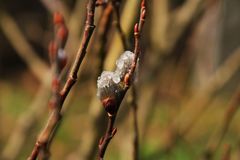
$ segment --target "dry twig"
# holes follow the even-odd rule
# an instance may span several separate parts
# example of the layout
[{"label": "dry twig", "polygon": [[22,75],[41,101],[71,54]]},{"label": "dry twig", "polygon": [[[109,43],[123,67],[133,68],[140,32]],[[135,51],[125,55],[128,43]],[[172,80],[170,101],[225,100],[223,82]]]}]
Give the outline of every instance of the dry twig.
[{"label": "dry twig", "polygon": [[[101,97],[101,94],[100,97],[101,101],[107,113],[108,117],[108,127],[107,127],[105,135],[100,139],[98,147],[99,147],[98,152],[98,159],[101,160],[104,158],[105,152],[109,143],[115,134],[117,130],[114,126],[115,119],[117,114],[117,112],[124,97],[132,82],[132,78],[133,78],[140,52],[140,36],[145,19],[145,11],[146,13],[144,0],[143,2],[141,8],[140,18],[139,23],[136,24],[134,28],[134,36],[135,40],[134,51],[134,56],[133,61],[130,67],[130,68],[123,77],[123,88],[120,87],[118,93],[115,90],[114,93],[109,93],[111,94],[118,94],[116,95],[109,95],[106,97]],[[101,91],[104,92],[106,91]]]},{"label": "dry twig", "polygon": [[[87,159],[91,159],[95,154],[95,146],[97,146],[97,141],[100,137],[99,133],[101,133],[102,127],[99,127],[99,121],[103,121],[101,120],[105,117],[104,112],[101,108],[101,105],[96,97],[97,96],[93,96],[90,102],[88,114],[90,118],[88,120],[89,127],[85,129],[85,133],[84,131],[82,138],[81,136],[82,141],[79,146],[78,146],[76,151],[69,155],[69,159],[83,159],[83,160]],[[138,7],[141,1],[129,0],[125,3],[121,16],[122,17],[129,17],[127,18],[123,18],[121,21],[121,25],[122,29],[126,35],[127,37],[131,32],[131,27],[136,16],[136,12],[135,11]],[[115,68],[114,67],[115,61],[112,60],[119,56],[120,52],[121,54],[122,47],[117,34],[114,33],[113,36],[111,43],[109,47],[107,56],[104,62],[103,68],[107,70],[111,70]],[[99,128],[97,134],[96,132],[96,128]]]},{"label": "dry twig", "polygon": [[61,109],[66,97],[75,83],[77,79],[77,74],[80,66],[85,56],[87,47],[95,27],[94,22],[95,4],[96,0],[89,0],[87,8],[87,16],[84,33],[82,41],[76,56],[76,58],[74,62],[68,78],[63,88],[58,95],[59,97],[58,102],[54,104],[54,108],[55,108],[50,115],[47,123],[45,127],[42,131],[39,136],[32,152],[29,158],[27,159],[31,160],[35,160],[39,154],[40,150],[42,155],[44,156],[40,158],[48,159],[49,156],[48,151],[49,142],[51,142],[54,135],[56,131],[56,129],[59,124],[61,120],[62,115],[61,114]]},{"label": "dry twig", "polygon": [[139,136],[138,121],[137,110],[138,112],[137,98],[136,87],[133,83],[132,92],[132,96],[131,105],[133,112],[133,122],[134,132],[133,147],[133,158],[134,160],[138,160],[139,158]]}]

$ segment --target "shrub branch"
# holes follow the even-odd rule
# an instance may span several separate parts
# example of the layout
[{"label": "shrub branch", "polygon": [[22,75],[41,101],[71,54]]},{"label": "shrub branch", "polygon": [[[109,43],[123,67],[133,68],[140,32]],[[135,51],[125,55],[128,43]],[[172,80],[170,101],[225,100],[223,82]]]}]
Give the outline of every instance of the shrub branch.
[{"label": "shrub branch", "polygon": [[63,88],[59,93],[57,97],[56,104],[55,102],[53,107],[54,109],[50,115],[46,125],[42,131],[37,139],[37,140],[31,154],[28,159],[29,160],[35,160],[38,156],[40,152],[42,156],[38,158],[43,159],[48,159],[50,154],[48,150],[48,149],[57,130],[57,128],[60,123],[62,118],[61,111],[64,102],[73,85],[74,85],[77,80],[77,74],[81,64],[86,54],[86,50],[95,27],[94,23],[94,19],[95,7],[96,0],[89,0],[87,8],[87,15],[84,32],[83,38],[78,51],[74,62],[70,72],[67,80]]},{"label": "shrub branch", "polygon": [[139,23],[136,23],[134,27],[134,37],[135,41],[134,48],[134,57],[133,61],[129,70],[124,76],[123,82],[124,84],[124,89],[120,92],[119,96],[108,97],[101,100],[104,107],[107,112],[108,120],[108,126],[106,130],[105,135],[100,139],[98,147],[98,158],[99,160],[103,160],[105,152],[111,140],[116,133],[117,129],[115,127],[114,129],[114,124],[119,107],[127,91],[131,85],[134,74],[140,53],[140,36],[145,19],[145,1],[142,1]]}]

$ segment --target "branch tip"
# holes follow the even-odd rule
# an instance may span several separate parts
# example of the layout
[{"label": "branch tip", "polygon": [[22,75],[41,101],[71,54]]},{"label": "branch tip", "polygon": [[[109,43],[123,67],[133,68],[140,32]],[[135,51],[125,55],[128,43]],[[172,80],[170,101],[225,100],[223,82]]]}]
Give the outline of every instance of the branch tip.
[{"label": "branch tip", "polygon": [[145,8],[145,0],[142,0],[141,4],[141,8]]},{"label": "branch tip", "polygon": [[141,17],[140,15],[141,20],[143,20],[144,22],[146,15],[146,8],[144,8],[146,7],[142,8],[141,13]]}]

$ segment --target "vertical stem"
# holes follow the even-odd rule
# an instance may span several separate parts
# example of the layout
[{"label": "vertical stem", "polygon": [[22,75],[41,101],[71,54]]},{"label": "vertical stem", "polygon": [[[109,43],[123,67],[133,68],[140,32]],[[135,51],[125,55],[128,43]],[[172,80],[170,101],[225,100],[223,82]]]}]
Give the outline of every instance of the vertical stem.
[{"label": "vertical stem", "polygon": [[53,107],[54,109],[50,115],[47,123],[43,129],[41,133],[37,139],[34,147],[31,154],[28,159],[29,160],[36,160],[40,153],[40,155],[39,159],[48,159],[50,154],[49,151],[48,151],[55,134],[60,123],[62,118],[61,111],[64,102],[73,85],[74,85],[77,80],[77,74],[81,64],[85,56],[87,51],[86,52],[91,37],[95,27],[94,24],[94,20],[95,6],[96,0],[89,0],[88,2],[87,11],[87,15],[85,25],[84,34],[74,62],[70,72],[67,80],[62,90],[58,92],[56,102]]},{"label": "vertical stem", "polygon": [[139,158],[139,136],[138,123],[138,119],[137,112],[138,108],[136,100],[137,100],[136,97],[137,99],[136,91],[136,87],[134,84],[132,87],[132,99],[131,104],[133,112],[133,121],[134,133],[133,148],[134,146],[133,151],[133,160],[138,160]]},{"label": "vertical stem", "polygon": [[103,160],[105,153],[106,150],[109,143],[115,134],[117,130],[118,129],[114,128],[114,124],[116,116],[114,115],[108,115],[108,123],[105,135],[101,138],[99,144],[98,149],[99,147],[98,156],[98,160]]}]

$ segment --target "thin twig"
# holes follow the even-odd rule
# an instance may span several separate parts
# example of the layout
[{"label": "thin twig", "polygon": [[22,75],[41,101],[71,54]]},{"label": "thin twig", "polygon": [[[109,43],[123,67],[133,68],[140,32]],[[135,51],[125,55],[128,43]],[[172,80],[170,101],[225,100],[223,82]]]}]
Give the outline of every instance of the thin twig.
[{"label": "thin twig", "polygon": [[[136,100],[136,87],[133,81],[131,96],[131,100],[130,104],[133,111],[133,123],[134,131],[133,150],[133,159],[136,160],[138,159],[138,155],[139,141],[138,124],[137,117],[137,108],[138,108]],[[113,8],[114,6],[114,10],[116,17],[116,27],[120,36],[121,40],[124,50],[126,50],[129,48],[128,45],[129,44],[124,33],[123,32],[121,25],[120,16],[120,5],[121,1],[115,0],[111,0]],[[144,3],[145,3],[145,1],[141,2]],[[141,19],[140,22],[138,23],[141,23]],[[141,24],[140,26],[142,26]]]},{"label": "thin twig", "polygon": [[[139,141],[138,125],[137,116],[137,108],[138,108],[136,100],[136,87],[134,83],[132,86],[131,98],[131,102],[130,103],[133,113],[133,122],[134,132],[133,149],[133,159],[136,160],[138,159]],[[128,48],[128,42],[124,33],[123,32],[121,25],[120,18],[120,11],[119,13],[120,2],[116,1],[118,0],[113,0],[112,3],[116,17],[116,26],[121,39],[121,41],[123,45],[124,50],[127,50]],[[141,19],[140,22],[138,23],[141,23]],[[144,0],[143,3],[145,3]],[[142,26],[141,24],[140,26]]]},{"label": "thin twig", "polygon": [[132,65],[132,66],[129,71],[125,77],[125,83],[128,88],[129,85],[132,77],[133,77],[135,69],[136,69],[138,60],[140,53],[140,36],[142,29],[145,19],[146,10],[145,9],[145,4],[144,2],[146,1],[142,1],[143,3],[142,2],[141,13],[139,23],[136,23],[134,27],[134,36],[135,42],[134,47],[135,45],[134,50],[134,55],[135,53],[134,59]]},{"label": "thin twig", "polygon": [[[97,27],[95,33],[95,38],[92,44],[94,44],[91,48],[90,52],[94,54],[93,55],[97,54],[99,57],[99,61],[97,69],[97,75],[101,74],[102,71],[104,67],[105,56],[106,57],[109,45],[109,38],[111,35],[111,27],[113,8],[112,6],[109,2],[108,4],[103,6],[103,11],[100,17],[100,19]],[[90,130],[91,129],[86,129],[81,138],[85,141],[82,141],[77,150],[70,154],[71,158],[79,159],[80,156],[81,158],[80,159],[93,159],[93,157],[95,157],[96,148],[97,144],[93,145],[92,144],[93,142],[98,143],[99,138],[101,137],[101,133],[103,132],[103,128],[98,125],[96,126],[91,126],[94,131]],[[87,124],[93,125],[101,123],[103,120],[103,116],[98,117],[100,118],[95,119],[96,115],[92,114],[93,113],[88,113],[89,115],[87,120],[89,123]],[[93,99],[90,103],[90,106],[95,106],[97,109],[96,104],[91,103],[93,102],[97,102],[95,100],[96,96],[94,94]],[[91,137],[93,138],[88,138]]]},{"label": "thin twig", "polygon": [[[137,109],[138,111],[137,98],[136,86],[133,81],[131,96],[132,94],[131,104],[132,110],[133,108],[133,120],[134,132],[133,149],[133,158],[134,160],[138,160],[139,158],[139,137],[138,122]],[[145,0],[143,0],[141,4],[141,12],[139,22],[139,23],[138,29],[141,33],[142,29],[145,19]]]},{"label": "thin twig", "polygon": [[[38,138],[31,154],[29,158],[27,159],[31,160],[35,160],[37,157],[40,151],[43,151],[45,154],[47,145],[49,146],[48,142],[54,137],[50,137],[55,134],[56,130],[56,128],[60,122],[62,117],[61,113],[61,109],[66,97],[75,83],[77,79],[77,74],[80,66],[85,56],[87,47],[95,27],[94,22],[95,4],[96,0],[89,0],[87,8],[87,16],[84,33],[83,38],[78,51],[74,62],[68,78],[64,86],[59,95],[59,102],[55,104],[55,108],[50,115],[47,123],[45,127],[40,134]],[[45,157],[43,158],[47,158],[49,157]]]},{"label": "thin twig", "polygon": [[99,151],[98,155],[99,153],[98,158],[99,160],[103,160],[104,155],[108,145],[110,141],[116,133],[117,129],[115,127],[114,129],[114,124],[116,116],[114,115],[112,116],[108,116],[108,124],[106,132],[104,137],[100,139],[99,146]]},{"label": "thin twig", "polygon": [[114,123],[118,110],[125,95],[132,83],[132,81],[136,67],[140,53],[140,36],[145,19],[145,11],[146,13],[144,0],[142,2],[142,3],[139,23],[136,23],[134,27],[134,36],[135,40],[134,49],[134,57],[133,61],[129,70],[124,76],[123,82],[124,84],[124,88],[115,99],[112,99],[112,97],[108,97],[101,100],[104,107],[108,114],[108,126],[104,137],[101,138],[99,142],[98,153],[98,158],[99,160],[103,160],[106,149],[107,149],[108,145],[112,138],[115,134],[117,130],[114,127]]},{"label": "thin twig", "polygon": [[66,83],[61,91],[61,95],[62,99],[61,98],[62,103],[63,103],[67,95],[72,87],[75,83],[77,79],[77,74],[80,66],[82,62],[84,57],[85,57],[86,51],[88,44],[93,32],[95,27],[94,23],[94,19],[95,5],[96,0],[89,0],[87,10],[88,10],[87,13],[86,25],[85,26],[83,38],[80,46],[78,51],[74,62],[70,73]]},{"label": "thin twig", "polygon": [[[85,130],[82,137],[81,136],[82,141],[77,148],[73,153],[69,154],[69,159],[92,159],[93,155],[95,158],[95,149],[98,144],[98,141],[101,135],[100,136],[97,132],[96,134],[96,128],[100,128],[98,130],[99,134],[103,132],[99,132],[104,127],[99,126],[99,122],[100,120],[101,122],[105,115],[104,111],[101,109],[101,105],[95,95],[91,98],[90,103],[88,111],[88,117],[92,117],[87,120],[90,122],[88,127]],[[131,33],[131,27],[136,16],[136,14],[135,10],[138,8],[140,1],[130,0],[129,0],[125,2],[122,13],[121,12],[121,17],[125,17],[127,16],[129,18],[123,18],[121,22],[122,24],[122,28],[125,34],[128,35]],[[103,68],[107,70],[113,70],[115,66],[114,67],[115,61],[112,61],[117,58],[121,52],[122,48],[122,47],[118,40],[119,40],[118,37],[117,33],[114,33],[110,44],[112,44],[107,47],[109,47]]]},{"label": "thin twig", "polygon": [[132,90],[132,94],[131,107],[133,111],[133,121],[134,133],[133,148],[133,160],[138,160],[139,158],[139,137],[138,122],[137,110],[138,110],[136,90],[136,87],[133,83]]}]

